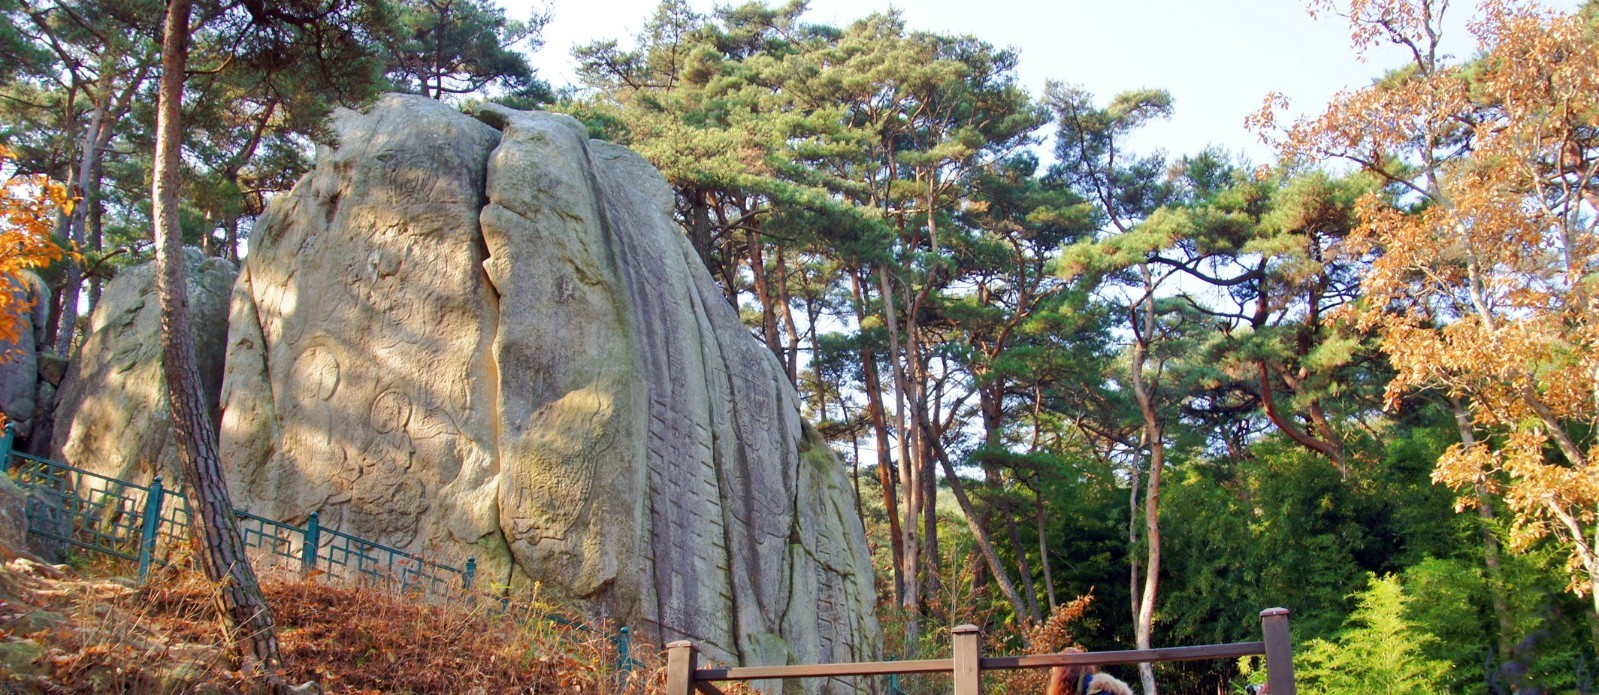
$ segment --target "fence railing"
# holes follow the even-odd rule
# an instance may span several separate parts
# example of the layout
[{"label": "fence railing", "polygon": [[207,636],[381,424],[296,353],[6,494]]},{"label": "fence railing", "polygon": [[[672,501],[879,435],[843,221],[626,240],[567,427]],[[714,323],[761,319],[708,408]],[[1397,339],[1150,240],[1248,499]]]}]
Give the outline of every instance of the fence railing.
[{"label": "fence railing", "polygon": [[952,673],[954,695],[980,695],[982,672],[991,670],[1109,665],[1236,658],[1264,654],[1267,668],[1267,691],[1273,695],[1296,695],[1287,609],[1275,608],[1261,612],[1263,641],[1141,650],[985,657],[980,655],[980,629],[970,624],[952,629],[953,658],[760,667],[700,668],[698,651],[689,640],[666,644],[668,654],[666,695],[723,695],[715,682],[805,678],[832,678],[919,673]]},{"label": "fence railing", "polygon": [[[12,451],[9,466],[12,477],[27,493],[27,518],[30,532],[47,540],[137,562],[139,581],[145,581],[152,566],[170,564],[173,553],[179,551],[192,523],[188,500],[184,494],[166,489],[159,475],[147,486],[90,472],[66,464]],[[440,597],[473,590],[476,558],[469,558],[462,568],[441,564],[420,556],[333,529],[321,528],[319,516],[314,512],[303,527],[235,510],[240,535],[259,563],[293,565],[307,573],[318,570],[332,577]]]},{"label": "fence railing", "polygon": [[[28,533],[47,542],[94,552],[136,563],[139,583],[147,581],[152,566],[171,564],[185,549],[192,516],[186,495],[166,488],[158,475],[146,486],[13,450],[14,432],[9,423],[0,437],[0,468],[24,490]],[[297,569],[304,576],[324,577],[411,593],[438,600],[488,600],[504,609],[510,599],[475,592],[476,558],[470,556],[461,567],[452,566],[321,525],[319,514],[312,511],[303,527],[234,509],[240,533],[255,562]],[[631,633],[625,626],[606,636],[617,650],[617,670],[626,672],[639,663],[631,658]],[[600,634],[593,627],[547,612],[545,619],[586,632]]]}]

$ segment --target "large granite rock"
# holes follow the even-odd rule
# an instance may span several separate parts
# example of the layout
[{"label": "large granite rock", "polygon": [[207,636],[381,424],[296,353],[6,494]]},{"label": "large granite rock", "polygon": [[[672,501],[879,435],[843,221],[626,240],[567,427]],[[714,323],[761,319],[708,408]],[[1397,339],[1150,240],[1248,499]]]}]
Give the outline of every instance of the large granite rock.
[{"label": "large granite rock", "polygon": [[[160,311],[154,261],[121,271],[108,285],[90,317],[88,334],[61,384],[55,414],[52,449],[56,457],[93,472],[142,482],[162,473],[170,480],[179,480],[176,444],[170,434],[166,390],[161,367]],[[204,257],[198,249],[185,248],[191,328],[200,376],[214,418],[218,416],[231,289],[239,271],[226,259]]]},{"label": "large granite rock", "polygon": [[[235,288],[223,399],[222,446],[240,507],[296,522],[317,511],[323,524],[450,560],[478,557],[480,579],[521,591],[537,581],[549,594],[588,605],[660,640],[694,639],[719,661],[755,664],[860,660],[875,657],[880,642],[865,538],[843,470],[823,441],[800,420],[798,401],[775,359],[753,341],[671,220],[672,193],[657,171],[630,150],[588,139],[582,125],[569,117],[484,106],[476,120],[429,99],[390,95],[365,114],[343,113],[334,124],[341,146],[319,153],[317,168],[268,208]],[[809,680],[811,690],[846,687]]]},{"label": "large granite rock", "polygon": [[0,291],[10,292],[10,300],[3,310],[12,312],[17,324],[17,337],[15,341],[0,339],[0,411],[15,428],[18,437],[27,439],[34,429],[38,400],[39,347],[46,345],[45,330],[51,302],[50,290],[40,277],[30,271],[25,271],[14,277],[0,277]]}]

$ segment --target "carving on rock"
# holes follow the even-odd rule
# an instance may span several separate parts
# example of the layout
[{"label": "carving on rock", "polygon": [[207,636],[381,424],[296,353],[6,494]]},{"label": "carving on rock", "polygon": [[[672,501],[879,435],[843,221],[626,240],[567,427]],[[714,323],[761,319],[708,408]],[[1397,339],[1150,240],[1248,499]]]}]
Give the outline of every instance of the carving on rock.
[{"label": "carving on rock", "polygon": [[412,405],[410,398],[393,388],[379,394],[371,406],[371,425],[378,434],[397,433],[406,440],[408,449],[410,440],[404,431],[411,418]]},{"label": "carving on rock", "polygon": [[543,408],[537,417],[545,424],[538,433],[550,451],[560,453],[535,457],[524,469],[559,471],[560,475],[536,476],[517,476],[511,486],[514,496],[510,540],[537,542],[567,537],[588,508],[588,502],[594,493],[594,477],[602,462],[610,456],[614,437],[603,425],[613,414],[604,399],[595,393],[579,391]]},{"label": "carving on rock", "polygon": [[295,372],[292,382],[307,389],[311,399],[329,402],[339,386],[340,372],[340,363],[331,351],[320,346],[313,346],[302,352],[295,362]]},{"label": "carving on rock", "polygon": [[[870,564],[851,489],[835,457],[799,417],[799,403],[774,357],[751,339],[671,219],[672,193],[656,170],[627,149],[590,139],[573,118],[482,106],[477,121],[431,99],[390,95],[366,114],[342,113],[335,124],[341,146],[320,151],[316,170],[268,208],[235,291],[223,424],[223,454],[252,511],[294,518],[319,510],[325,523],[455,563],[476,555],[480,580],[522,591],[540,581],[548,598],[588,604],[656,641],[690,637],[721,662],[757,664],[868,660],[880,651]],[[839,682],[806,682],[807,692],[846,690]]]},{"label": "carving on rock", "polygon": [[[334,125],[344,146],[319,152],[318,167],[264,213],[234,295],[222,436],[223,454],[243,507],[292,520],[319,510],[325,524],[458,564],[477,552],[479,542],[499,535],[491,424],[492,381],[482,371],[493,366],[481,359],[493,330],[493,298],[481,280],[477,222],[485,162],[498,134],[443,105],[412,103],[420,108],[388,110],[389,119],[344,112]],[[480,576],[499,582],[509,577],[509,558],[479,558]]]}]

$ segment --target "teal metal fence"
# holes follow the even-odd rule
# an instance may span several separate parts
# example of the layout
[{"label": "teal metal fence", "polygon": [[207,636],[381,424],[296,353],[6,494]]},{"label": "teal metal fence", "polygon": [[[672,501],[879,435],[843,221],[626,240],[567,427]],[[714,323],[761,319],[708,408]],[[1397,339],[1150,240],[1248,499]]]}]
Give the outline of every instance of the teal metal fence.
[{"label": "teal metal fence", "polygon": [[[8,423],[0,440],[0,466],[26,494],[27,531],[49,550],[76,548],[136,563],[139,582],[145,582],[153,566],[171,564],[186,548],[191,516],[187,496],[166,488],[159,475],[147,486],[88,471],[14,450],[14,429]],[[234,510],[244,544],[255,552],[255,561],[295,567],[306,576],[323,576],[444,600],[475,599],[475,556],[458,568],[321,525],[319,514],[313,511],[303,527]],[[624,626],[607,637],[617,650],[616,668],[624,673],[640,663],[631,658],[631,634]],[[584,632],[601,634],[589,626],[557,615],[545,614],[546,619]],[[503,597],[491,597],[503,606],[509,601]]]}]

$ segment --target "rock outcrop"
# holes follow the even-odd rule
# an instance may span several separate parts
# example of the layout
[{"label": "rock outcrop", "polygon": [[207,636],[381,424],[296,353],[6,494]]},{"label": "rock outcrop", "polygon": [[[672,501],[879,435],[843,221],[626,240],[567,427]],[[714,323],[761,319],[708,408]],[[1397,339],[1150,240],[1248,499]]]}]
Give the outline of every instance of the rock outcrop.
[{"label": "rock outcrop", "polygon": [[[55,414],[53,451],[55,456],[78,467],[108,476],[144,482],[158,473],[179,480],[176,445],[170,434],[166,393],[161,366],[160,309],[155,284],[155,265],[153,261],[121,271],[107,286],[91,316],[86,337],[60,388]],[[227,333],[228,305],[238,270],[229,260],[204,257],[198,249],[184,250],[193,337],[199,374],[213,413],[217,418]]]},{"label": "rock outcrop", "polygon": [[819,436],[801,421],[796,395],[773,356],[754,342],[671,220],[672,191],[649,163],[625,148],[589,139],[582,124],[565,116],[482,107],[478,121],[431,100],[390,94],[365,114],[342,113],[334,125],[341,145],[320,152],[317,167],[262,217],[234,292],[223,398],[222,443],[239,506],[296,522],[316,511],[324,524],[453,561],[476,555],[480,580],[520,589],[539,581],[547,594],[586,604],[660,640],[692,638],[719,661],[755,664],[860,660],[875,657],[880,639],[864,535],[842,467]]},{"label": "rock outcrop", "polygon": [[45,344],[45,329],[51,302],[50,290],[40,277],[29,271],[24,271],[16,277],[0,277],[0,291],[9,292],[11,300],[4,310],[13,312],[17,330],[16,341],[0,339],[0,411],[15,428],[18,437],[27,438],[33,433],[39,398],[39,348]]}]

